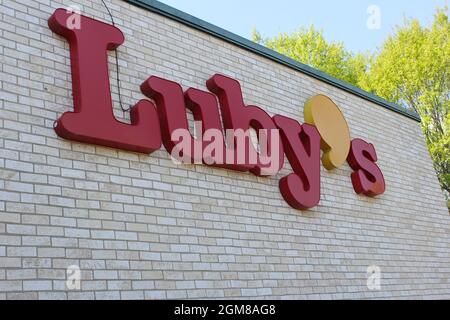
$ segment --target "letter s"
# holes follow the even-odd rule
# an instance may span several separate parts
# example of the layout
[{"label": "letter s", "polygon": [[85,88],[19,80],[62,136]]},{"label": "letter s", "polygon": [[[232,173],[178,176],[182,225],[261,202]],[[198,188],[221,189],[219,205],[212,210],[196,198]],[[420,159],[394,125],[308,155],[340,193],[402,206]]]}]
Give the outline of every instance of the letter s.
[{"label": "letter s", "polygon": [[347,158],[350,167],[355,171],[351,174],[351,178],[354,189],[357,194],[361,194],[362,193],[368,196],[373,197],[384,193],[385,189],[385,181],[382,173],[378,166],[376,165],[377,157],[375,149],[373,145],[364,141],[364,140],[358,138],[352,140],[351,145],[350,152]]}]

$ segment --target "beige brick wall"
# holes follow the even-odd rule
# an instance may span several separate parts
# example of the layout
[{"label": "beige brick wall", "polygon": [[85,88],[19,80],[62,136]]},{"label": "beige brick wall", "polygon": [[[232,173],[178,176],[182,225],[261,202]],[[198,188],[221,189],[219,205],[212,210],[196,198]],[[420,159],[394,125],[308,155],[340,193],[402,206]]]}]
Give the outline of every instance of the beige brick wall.
[{"label": "beige brick wall", "polygon": [[[51,127],[61,113],[72,110],[70,65],[68,43],[47,28],[47,20],[56,8],[78,2],[86,15],[110,22],[101,1],[0,0],[0,299],[44,298],[240,298],[450,298],[450,218],[418,123],[406,117],[174,21],[118,0],[112,1],[111,8],[117,24],[127,38],[119,49],[124,100],[128,106],[143,98],[138,86],[150,75],[158,75],[181,83],[185,87],[205,88],[205,82],[214,72],[229,75],[241,81],[246,103],[260,106],[272,115],[278,113],[303,121],[303,103],[314,94],[325,93],[341,107],[349,123],[352,137],[360,137],[374,144],[387,185],[386,193],[375,200],[353,192],[348,165],[333,171],[322,170],[322,195],[320,205],[303,213],[290,208],[278,190],[278,180],[291,171],[288,163],[277,176],[268,178],[203,166],[176,166],[162,148],[150,156],[61,140]],[[78,264],[82,274],[81,290],[68,290],[66,286],[66,267]],[[381,267],[381,290],[370,291],[366,285],[366,270],[371,264]],[[117,89],[112,81],[116,117],[127,118],[120,110],[117,99]],[[115,70],[112,54],[110,69]]]}]

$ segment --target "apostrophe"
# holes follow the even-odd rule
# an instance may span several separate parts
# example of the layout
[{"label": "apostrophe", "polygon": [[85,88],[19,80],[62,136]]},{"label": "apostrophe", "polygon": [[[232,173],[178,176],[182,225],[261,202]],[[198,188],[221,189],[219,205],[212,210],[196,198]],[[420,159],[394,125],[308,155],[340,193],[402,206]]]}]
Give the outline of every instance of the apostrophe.
[{"label": "apostrophe", "polygon": [[311,98],[305,103],[304,114],[305,122],[316,126],[321,136],[321,148],[324,153],[322,157],[322,162],[325,168],[329,170],[339,167],[346,161],[350,148],[350,144],[351,142],[349,128],[343,114],[337,105],[327,96],[319,94]]}]

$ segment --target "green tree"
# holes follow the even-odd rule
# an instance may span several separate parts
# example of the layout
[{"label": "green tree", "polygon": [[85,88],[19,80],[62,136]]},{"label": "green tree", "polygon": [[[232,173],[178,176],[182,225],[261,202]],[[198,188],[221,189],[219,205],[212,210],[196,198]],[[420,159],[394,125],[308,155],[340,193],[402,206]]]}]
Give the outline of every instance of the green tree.
[{"label": "green tree", "polygon": [[417,20],[406,20],[403,26],[397,28],[392,36],[386,39],[380,50],[374,53],[354,54],[344,48],[343,43],[329,42],[324,39],[322,31],[318,31],[312,26],[308,29],[301,29],[290,34],[282,33],[272,38],[265,39],[254,29],[252,33],[253,40],[283,54],[378,95],[388,100],[414,110],[418,113],[422,120],[421,124],[432,159],[442,188],[450,193],[450,32],[449,18],[447,13],[448,9],[437,9],[432,26],[423,28]]},{"label": "green tree", "polygon": [[359,81],[361,87],[382,97],[416,111],[422,120],[421,124],[432,159],[441,185],[444,190],[450,193],[450,61],[450,24],[446,9],[437,9],[433,23],[429,28],[424,27],[416,20],[410,20],[396,30],[394,34],[385,41],[379,53],[375,55],[366,78]]},{"label": "green tree", "polygon": [[359,80],[367,70],[369,65],[368,54],[355,54],[345,49],[343,43],[339,42],[329,42],[324,38],[322,30],[316,30],[312,24],[307,30],[302,28],[291,33],[282,33],[272,38],[263,38],[259,32],[255,29],[252,30],[252,40],[278,52],[294,59],[354,85],[358,85]]}]

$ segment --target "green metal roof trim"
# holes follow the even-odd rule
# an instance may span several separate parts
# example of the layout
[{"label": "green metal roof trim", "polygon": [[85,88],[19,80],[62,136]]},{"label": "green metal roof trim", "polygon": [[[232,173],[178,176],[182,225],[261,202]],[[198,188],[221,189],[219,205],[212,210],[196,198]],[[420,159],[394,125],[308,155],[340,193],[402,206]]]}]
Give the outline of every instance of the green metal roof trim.
[{"label": "green metal roof trim", "polygon": [[223,29],[179,10],[155,0],[125,0],[129,3],[133,4],[177,21],[196,29],[202,31],[264,57],[274,61],[310,76],[348,92],[393,111],[420,122],[420,118],[417,113],[400,106],[361,89],[346,82],[333,77],[321,71],[299,62],[256,43]]}]

